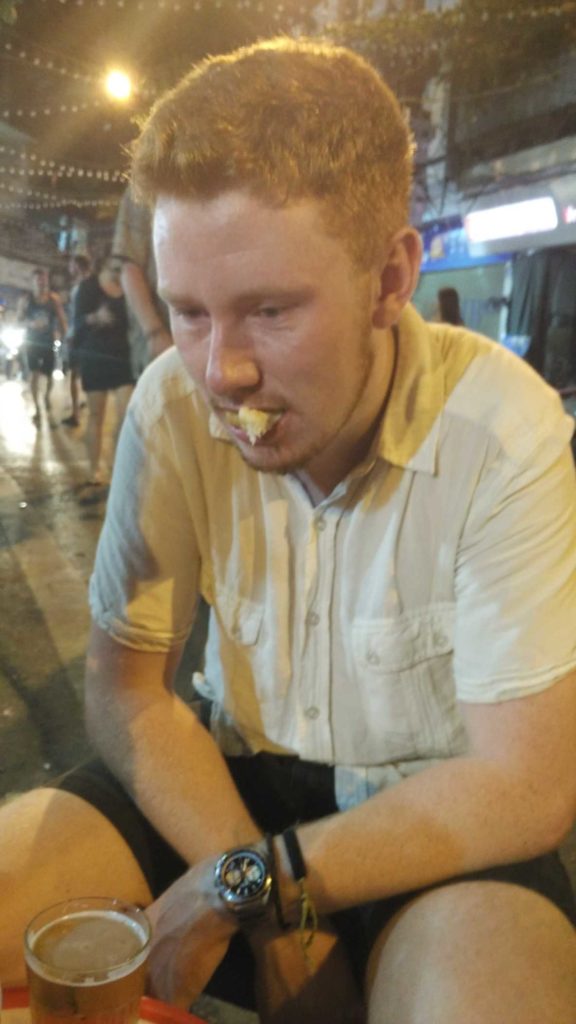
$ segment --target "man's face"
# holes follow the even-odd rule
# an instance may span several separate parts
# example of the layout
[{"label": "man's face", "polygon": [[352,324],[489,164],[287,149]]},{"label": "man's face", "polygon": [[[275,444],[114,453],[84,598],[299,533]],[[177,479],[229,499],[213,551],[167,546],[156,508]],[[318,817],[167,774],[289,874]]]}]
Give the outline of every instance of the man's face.
[{"label": "man's face", "polygon": [[[242,192],[230,192],[206,201],[160,197],[155,209],[154,232],[160,292],[169,305],[173,338],[187,369],[247,462],[258,470],[283,472],[302,469],[331,486],[352,467],[348,461],[377,416],[381,394],[374,384],[383,339],[371,327],[375,274],[357,271],[343,243],[326,234],[317,203],[309,201],[275,209]],[[252,444],[238,422],[237,412],[243,404],[272,414],[265,434]]]}]

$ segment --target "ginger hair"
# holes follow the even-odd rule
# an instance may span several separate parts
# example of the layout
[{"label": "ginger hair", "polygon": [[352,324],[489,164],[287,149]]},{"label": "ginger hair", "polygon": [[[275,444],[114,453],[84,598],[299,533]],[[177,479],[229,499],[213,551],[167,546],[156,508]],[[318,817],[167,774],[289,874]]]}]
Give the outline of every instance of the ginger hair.
[{"label": "ginger hair", "polygon": [[396,98],[373,67],[350,50],[319,41],[278,38],[243,47],[231,54],[204,59],[153,107],[132,150],[132,187],[137,198],[152,205],[160,194],[181,198],[208,199],[228,190],[243,189],[267,203],[280,206],[306,199],[319,200],[327,230],[346,244],[354,260],[364,269],[372,265],[384,243],[407,222],[412,172],[413,139],[404,113]]}]

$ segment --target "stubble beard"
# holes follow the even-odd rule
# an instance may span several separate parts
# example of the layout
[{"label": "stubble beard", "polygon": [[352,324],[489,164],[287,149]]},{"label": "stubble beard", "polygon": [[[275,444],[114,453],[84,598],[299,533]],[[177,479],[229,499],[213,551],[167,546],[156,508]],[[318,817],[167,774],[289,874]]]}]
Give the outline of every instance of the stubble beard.
[{"label": "stubble beard", "polygon": [[250,448],[246,445],[237,446],[242,459],[251,468],[264,473],[273,473],[284,475],[305,471],[313,467],[314,462],[332,446],[336,449],[344,430],[353,419],[362,403],[374,365],[374,356],[369,345],[370,331],[366,325],[362,333],[362,343],[359,354],[356,373],[358,384],[334,430],[324,437],[319,436],[316,442],[302,448],[300,453],[296,452],[291,456],[288,450],[282,458],[282,453],[272,445]]}]

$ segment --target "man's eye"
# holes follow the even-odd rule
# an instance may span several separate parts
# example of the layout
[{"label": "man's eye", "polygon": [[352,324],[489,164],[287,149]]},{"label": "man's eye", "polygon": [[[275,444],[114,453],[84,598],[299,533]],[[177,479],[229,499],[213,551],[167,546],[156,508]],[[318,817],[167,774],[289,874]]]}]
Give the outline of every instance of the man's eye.
[{"label": "man's eye", "polygon": [[280,316],[282,312],[285,312],[282,308],[275,306],[263,306],[258,309],[258,315],[263,318],[268,319],[274,319]]},{"label": "man's eye", "polygon": [[193,308],[187,309],[176,310],[175,314],[179,319],[184,320],[190,322],[195,322],[199,320],[203,315],[203,311],[198,308]]}]

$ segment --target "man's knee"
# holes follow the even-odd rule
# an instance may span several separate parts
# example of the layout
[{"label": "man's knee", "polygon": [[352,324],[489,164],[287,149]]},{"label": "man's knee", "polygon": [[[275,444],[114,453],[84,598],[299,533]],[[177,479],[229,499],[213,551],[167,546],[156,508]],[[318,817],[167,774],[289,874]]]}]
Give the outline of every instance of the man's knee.
[{"label": "man's knee", "polygon": [[429,1024],[430,1019],[449,1024],[537,1024],[574,1024],[576,1017],[576,935],[569,921],[552,903],[532,891],[505,883],[482,881],[451,884],[421,895],[401,910],[383,932],[374,949],[368,969],[369,1024]]},{"label": "man's knee", "polygon": [[53,903],[75,896],[114,895],[132,902],[147,903],[150,899],[149,889],[138,864],[124,840],[103,815],[79,796],[60,790],[44,788],[28,792],[5,803],[0,808],[0,901],[2,908],[2,927],[0,931],[0,976],[5,984],[21,984],[24,978],[22,936],[26,924],[35,913]]}]

